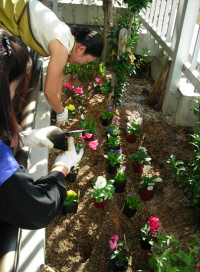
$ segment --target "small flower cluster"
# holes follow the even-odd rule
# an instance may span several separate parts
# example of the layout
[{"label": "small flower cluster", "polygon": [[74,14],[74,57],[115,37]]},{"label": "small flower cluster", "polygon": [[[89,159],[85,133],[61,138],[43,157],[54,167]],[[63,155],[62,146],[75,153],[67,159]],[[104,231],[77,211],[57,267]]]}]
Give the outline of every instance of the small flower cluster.
[{"label": "small flower cluster", "polygon": [[[77,103],[81,103],[84,98],[86,98],[84,94],[84,92],[82,88],[78,87],[74,89],[74,85],[73,87],[72,83],[68,82],[63,85],[69,90],[65,93],[68,94],[72,94],[74,91],[75,97],[76,104]],[[76,76],[76,75],[72,78],[74,79]]]},{"label": "small flower cluster", "polygon": [[102,79],[100,78],[95,78],[95,80],[100,86],[102,83]]},{"label": "small flower cluster", "polygon": [[149,241],[153,241],[155,236],[157,235],[159,230],[161,230],[161,222],[159,222],[159,218],[158,218],[151,216],[150,221],[149,219],[148,224],[146,224],[144,228],[141,228],[141,234],[142,240],[149,242]]},{"label": "small flower cluster", "polygon": [[74,89],[74,85],[73,87],[72,83],[68,82],[63,85],[68,89]]},{"label": "small flower cluster", "polygon": [[135,122],[133,120],[131,123],[127,123],[127,131],[128,135],[132,135],[132,134],[139,137],[140,136],[140,132],[141,130],[140,125],[142,124],[143,118],[139,117]]},{"label": "small flower cluster", "polygon": [[160,227],[160,225],[156,224],[159,222],[159,218],[158,218],[151,216],[150,221],[149,219],[148,223],[150,227],[150,230],[149,230],[153,236],[156,236],[158,234],[157,231]]},{"label": "small flower cluster", "polygon": [[75,75],[71,77],[73,78],[71,79],[75,79],[77,76],[77,75]]},{"label": "small flower cluster", "polygon": [[119,134],[120,130],[118,128],[116,124],[117,124],[118,120],[115,119],[114,122],[113,126],[112,124],[107,125],[106,129],[105,130],[108,134],[115,137]]},{"label": "small flower cluster", "polygon": [[113,187],[114,180],[110,180],[108,183],[107,181],[104,174],[104,176],[99,176],[99,177],[95,179],[95,184],[93,187],[94,191],[93,192],[88,194],[87,196],[89,199],[93,199],[96,198],[96,202],[101,202],[107,199],[107,198],[113,201],[114,199],[112,195],[114,193],[115,189],[114,185]]},{"label": "small flower cluster", "polygon": [[72,115],[70,114],[76,115],[77,112],[74,105],[70,104],[70,105],[65,107],[68,111],[68,115]]},{"label": "small flower cluster", "polygon": [[118,239],[118,235],[114,235],[114,236],[110,238],[114,240],[113,242],[112,240],[108,243],[110,243],[110,246],[113,251],[115,248],[118,248],[118,243],[117,245]]},{"label": "small flower cluster", "polygon": [[109,108],[102,112],[101,113],[102,119],[112,119],[113,117],[116,112],[112,112],[112,107],[109,107]]},{"label": "small flower cluster", "polygon": [[[97,139],[93,141],[90,141],[88,145],[91,149],[96,150],[98,145],[98,139]],[[81,136],[80,135],[79,140],[84,140],[86,138],[90,139],[93,135],[94,134],[87,133],[83,136]]]},{"label": "small flower cluster", "polygon": [[[149,166],[150,163],[151,158],[149,157],[147,153],[147,149],[143,147],[139,147],[139,151],[136,153],[131,155],[130,158],[131,158],[131,162],[136,162],[140,164],[146,164],[148,165],[144,165],[145,170],[143,170],[143,172],[148,171],[151,169],[151,166]],[[148,167],[145,168],[145,166],[148,166]]]},{"label": "small flower cluster", "polygon": [[200,270],[200,266],[195,265],[194,268],[196,270]]},{"label": "small flower cluster", "polygon": [[68,190],[67,192],[67,196],[65,200],[64,205],[67,205],[71,203],[79,201],[78,200],[78,196],[76,192],[72,190]]},{"label": "small flower cluster", "polygon": [[117,164],[122,162],[124,158],[124,155],[122,155],[122,150],[116,150],[110,149],[110,150],[107,155],[104,155],[104,157],[108,159],[111,166],[113,167]]},{"label": "small flower cluster", "polygon": [[82,88],[78,87],[74,89],[74,93],[77,94],[83,95],[82,94],[84,93]]}]

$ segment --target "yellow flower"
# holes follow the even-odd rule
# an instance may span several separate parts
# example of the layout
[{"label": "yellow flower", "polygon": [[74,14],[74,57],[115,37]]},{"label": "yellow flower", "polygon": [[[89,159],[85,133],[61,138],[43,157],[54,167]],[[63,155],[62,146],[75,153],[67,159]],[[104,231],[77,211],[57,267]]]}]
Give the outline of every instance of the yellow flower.
[{"label": "yellow flower", "polygon": [[77,195],[75,191],[71,190],[70,190],[68,191],[67,192],[67,196],[76,195]]},{"label": "yellow flower", "polygon": [[70,105],[65,107],[67,109],[72,111],[76,109],[75,108],[71,103]]}]

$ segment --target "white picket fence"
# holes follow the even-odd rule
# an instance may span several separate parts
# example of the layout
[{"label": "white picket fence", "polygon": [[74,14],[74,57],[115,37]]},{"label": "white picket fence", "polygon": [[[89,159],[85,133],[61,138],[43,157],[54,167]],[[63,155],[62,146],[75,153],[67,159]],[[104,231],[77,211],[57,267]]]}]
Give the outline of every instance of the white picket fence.
[{"label": "white picket fence", "polygon": [[154,0],[147,9],[143,9],[140,13],[140,18],[144,26],[166,52],[172,60],[172,63],[169,76],[167,88],[163,105],[163,111],[165,114],[169,114],[173,117],[175,117],[178,105],[180,93],[177,90],[182,86],[187,86],[189,95],[193,96],[195,92],[200,92],[200,75],[199,71],[200,51],[200,33],[199,18],[198,18],[200,6],[200,0]]}]

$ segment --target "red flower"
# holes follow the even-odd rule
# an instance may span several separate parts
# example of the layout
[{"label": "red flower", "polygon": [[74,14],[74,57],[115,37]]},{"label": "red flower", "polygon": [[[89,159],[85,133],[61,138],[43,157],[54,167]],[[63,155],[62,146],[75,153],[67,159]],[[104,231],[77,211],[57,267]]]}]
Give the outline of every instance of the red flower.
[{"label": "red flower", "polygon": [[98,145],[98,139],[95,140],[90,142],[88,145],[90,147],[94,150],[96,150]]}]

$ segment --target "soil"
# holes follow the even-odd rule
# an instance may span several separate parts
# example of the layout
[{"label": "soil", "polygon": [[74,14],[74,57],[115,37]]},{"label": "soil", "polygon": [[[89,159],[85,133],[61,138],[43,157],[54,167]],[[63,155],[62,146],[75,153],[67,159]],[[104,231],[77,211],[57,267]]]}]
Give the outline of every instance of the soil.
[{"label": "soil", "polygon": [[[104,94],[94,91],[93,82],[81,82],[77,80],[70,80],[75,87],[82,87],[86,96],[82,103],[77,105],[73,99],[63,93],[67,88],[63,87],[62,101],[63,105],[74,104],[77,110],[77,115],[69,118],[73,119],[67,123],[63,130],[79,129],[81,117],[77,106],[82,105],[86,119],[93,116],[97,123],[98,135],[95,136],[99,143],[97,150],[93,150],[86,145],[84,155],[90,158],[81,162],[77,178],[74,184],[65,181],[65,185],[68,190],[80,191],[80,197],[77,214],[58,214],[46,229],[46,264],[56,271],[63,272],[110,272],[115,271],[109,256],[109,241],[113,235],[119,235],[119,240],[123,241],[125,236],[127,241],[132,243],[129,249],[130,257],[128,265],[128,272],[140,270],[152,271],[148,265],[149,251],[142,249],[140,245],[140,230],[147,222],[152,215],[159,218],[162,224],[161,235],[173,235],[180,240],[186,242],[191,238],[200,237],[200,231],[194,220],[188,201],[178,184],[173,181],[170,166],[165,160],[170,158],[172,154],[187,164],[190,160],[192,155],[192,146],[188,143],[192,138],[187,134],[192,133],[192,128],[180,127],[176,126],[172,118],[146,105],[145,102],[147,95],[143,88],[151,90],[154,83],[150,76],[139,79],[129,79],[129,83],[126,87],[123,97],[121,108],[112,109],[117,112],[112,120],[117,119],[120,132],[121,151],[125,156],[122,166],[126,166],[125,172],[128,178],[125,193],[114,193],[114,202],[109,200],[103,209],[98,209],[94,206],[93,201],[87,198],[87,194],[93,191],[94,179],[105,174],[107,180],[113,179],[114,175],[108,173],[108,161],[104,156],[108,151],[106,140],[105,128],[101,123],[100,113],[107,108],[107,100]],[[156,189],[152,200],[142,203],[141,208],[132,218],[126,217],[122,212],[126,194],[131,192],[139,194],[139,184],[142,174],[135,173],[129,156],[137,152],[140,146],[145,147],[148,154],[152,159],[151,164],[152,168],[148,175],[159,175],[163,180]],[[131,144],[126,141],[126,123],[136,119],[141,116],[143,119],[141,136],[137,138],[136,143]],[[59,152],[54,150],[49,154],[49,171]],[[112,222],[114,218],[119,221],[120,227]],[[64,82],[68,82],[71,76],[64,77]],[[54,120],[51,125],[56,125]]]}]

